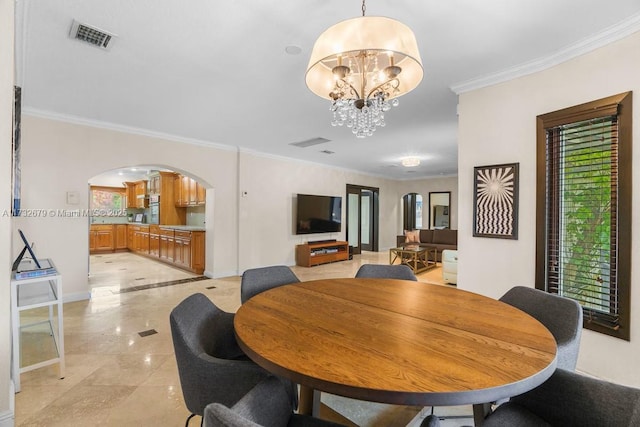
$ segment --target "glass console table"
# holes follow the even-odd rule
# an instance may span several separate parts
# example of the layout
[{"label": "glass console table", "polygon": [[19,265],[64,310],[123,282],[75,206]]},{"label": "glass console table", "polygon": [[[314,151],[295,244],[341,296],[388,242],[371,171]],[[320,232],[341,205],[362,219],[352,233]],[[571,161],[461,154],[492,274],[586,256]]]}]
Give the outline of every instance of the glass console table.
[{"label": "glass console table", "polygon": [[[59,364],[59,378],[64,378],[65,365],[64,356],[64,344],[62,286],[62,278],[55,268],[50,268],[44,275],[25,278],[16,278],[16,272],[12,272],[11,283],[12,349],[12,366],[13,378],[16,392],[21,391],[20,374],[29,371],[53,364]],[[23,347],[27,344],[35,350],[30,352],[25,352]],[[51,260],[43,260],[52,266]],[[29,259],[22,262],[30,262]]]}]

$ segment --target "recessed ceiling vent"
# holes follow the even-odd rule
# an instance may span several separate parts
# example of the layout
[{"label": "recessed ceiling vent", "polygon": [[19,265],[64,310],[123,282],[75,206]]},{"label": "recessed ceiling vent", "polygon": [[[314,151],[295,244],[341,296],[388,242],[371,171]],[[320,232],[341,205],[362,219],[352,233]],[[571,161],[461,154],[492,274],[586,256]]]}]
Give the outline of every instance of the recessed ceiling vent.
[{"label": "recessed ceiling vent", "polygon": [[107,50],[110,48],[116,36],[103,30],[79,22],[74,20],[71,27],[70,34],[69,34],[72,39],[77,39],[99,48]]},{"label": "recessed ceiling vent", "polygon": [[314,138],[298,142],[292,143],[290,145],[302,148],[304,148],[324,143],[331,141],[329,140],[321,137],[317,137],[315,138]]}]

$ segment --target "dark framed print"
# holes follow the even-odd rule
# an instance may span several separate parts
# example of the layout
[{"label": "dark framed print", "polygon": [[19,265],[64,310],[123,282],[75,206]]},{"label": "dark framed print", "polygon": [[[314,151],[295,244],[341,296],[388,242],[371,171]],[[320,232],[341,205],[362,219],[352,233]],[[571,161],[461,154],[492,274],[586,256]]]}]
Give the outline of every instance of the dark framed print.
[{"label": "dark framed print", "polygon": [[517,239],[518,223],[518,181],[519,163],[474,167],[474,191],[473,236],[510,239]]},{"label": "dark framed print", "polygon": [[13,123],[12,148],[12,166],[13,170],[12,179],[12,207],[11,211],[13,216],[20,216],[21,194],[21,87],[14,86],[14,109],[13,113],[14,119]]}]

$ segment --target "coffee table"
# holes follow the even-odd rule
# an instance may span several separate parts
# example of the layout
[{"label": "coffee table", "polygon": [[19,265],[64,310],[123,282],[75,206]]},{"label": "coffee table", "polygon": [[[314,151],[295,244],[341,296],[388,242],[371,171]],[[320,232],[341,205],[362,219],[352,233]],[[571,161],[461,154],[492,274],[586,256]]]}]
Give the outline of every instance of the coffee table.
[{"label": "coffee table", "polygon": [[415,274],[434,268],[437,264],[437,249],[434,247],[422,247],[415,245],[417,246],[409,246],[393,248],[390,249],[390,264],[394,264],[398,259],[402,265],[403,264],[409,266]]}]

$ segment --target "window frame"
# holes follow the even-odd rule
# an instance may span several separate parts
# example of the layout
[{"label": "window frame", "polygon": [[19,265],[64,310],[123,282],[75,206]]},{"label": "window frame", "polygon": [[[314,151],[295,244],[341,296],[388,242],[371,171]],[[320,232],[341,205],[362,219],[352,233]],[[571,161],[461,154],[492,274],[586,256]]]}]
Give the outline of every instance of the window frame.
[{"label": "window frame", "polygon": [[631,293],[631,253],[632,219],[632,92],[631,91],[537,116],[536,131],[536,154],[537,158],[536,185],[536,273],[535,282],[536,288],[549,292],[547,285],[547,272],[546,265],[548,241],[546,222],[547,218],[546,203],[546,129],[600,117],[616,115],[618,122],[618,168],[617,233],[615,249],[617,260],[618,326],[614,328],[597,322],[585,315],[583,321],[584,328],[629,341],[630,337]]}]

